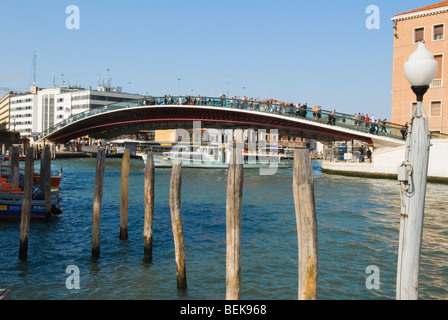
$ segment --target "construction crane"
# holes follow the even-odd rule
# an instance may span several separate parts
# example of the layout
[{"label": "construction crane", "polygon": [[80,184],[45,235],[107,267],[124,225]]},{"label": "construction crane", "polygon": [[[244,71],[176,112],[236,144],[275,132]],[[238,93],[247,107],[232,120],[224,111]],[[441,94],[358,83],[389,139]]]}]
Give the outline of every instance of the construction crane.
[{"label": "construction crane", "polygon": [[25,93],[23,92],[25,91],[16,89],[8,88],[0,87],[0,91],[10,92],[21,93]]}]

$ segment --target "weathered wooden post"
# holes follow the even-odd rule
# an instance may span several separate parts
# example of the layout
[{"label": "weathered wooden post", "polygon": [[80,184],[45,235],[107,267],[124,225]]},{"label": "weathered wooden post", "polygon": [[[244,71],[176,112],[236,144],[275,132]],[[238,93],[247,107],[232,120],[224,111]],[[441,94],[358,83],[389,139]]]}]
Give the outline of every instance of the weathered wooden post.
[{"label": "weathered wooden post", "polygon": [[298,292],[298,300],[317,300],[318,260],[318,247],[317,236],[318,238],[315,204],[313,175],[311,159],[307,149],[295,150],[293,181],[293,188],[298,238],[298,273],[299,277]]},{"label": "weathered wooden post", "polygon": [[243,175],[244,171],[242,161],[237,161],[242,158],[242,148],[234,148],[232,154],[232,160],[228,168],[227,200],[226,201],[226,288],[226,300],[239,300],[241,297],[241,219],[243,183]]},{"label": "weathered wooden post", "polygon": [[155,170],[153,157],[152,153],[148,153],[147,158],[145,170],[145,207],[144,230],[144,261],[151,263],[152,262],[153,244],[153,229],[154,207],[154,202]]},{"label": "weathered wooden post", "polygon": [[426,49],[424,43],[420,43],[417,49],[405,64],[404,69],[407,79],[411,83],[413,92],[416,94],[417,106],[411,121],[411,127],[407,139],[405,160],[399,171],[399,178],[402,195],[402,204],[398,259],[396,300],[418,300],[419,284],[420,258],[422,238],[426,191],[430,148],[430,137],[428,121],[423,108],[423,96],[427,91],[439,68],[433,54]]},{"label": "weathered wooden post", "polygon": [[130,149],[125,149],[122,160],[121,186],[121,190],[120,213],[120,240],[128,240],[128,215],[129,183],[130,161]]},{"label": "weathered wooden post", "polygon": [[26,260],[28,255],[28,247],[29,231],[31,215],[31,209],[33,186],[34,164],[34,152],[31,146],[27,151],[25,166],[24,184],[21,219],[20,228],[19,260]]},{"label": "weathered wooden post", "polygon": [[45,206],[46,218],[49,219],[51,214],[51,206],[52,208],[51,199],[51,152],[50,147],[48,144],[44,149],[41,155],[41,161],[40,184],[44,188],[45,194]]},{"label": "weathered wooden post", "polygon": [[170,205],[173,236],[174,240],[177,281],[177,287],[182,290],[187,288],[186,272],[184,243],[183,230],[181,216],[181,191],[182,169],[181,163],[177,162],[173,164],[170,185]]},{"label": "weathered wooden post", "polygon": [[101,211],[103,192],[103,185],[105,166],[105,154],[104,150],[98,149],[97,156],[96,175],[95,179],[94,194],[93,212],[92,227],[92,257],[97,258],[100,256],[100,229]]},{"label": "weathered wooden post", "polygon": [[19,188],[19,148],[13,146],[9,148],[9,166],[11,179],[11,183],[13,188]]},{"label": "weathered wooden post", "polygon": [[51,159],[54,160],[56,159],[56,146],[55,144],[51,144]]},{"label": "weathered wooden post", "polygon": [[[44,180],[42,176],[44,175],[45,168],[44,163],[45,165],[44,152],[41,152],[40,157],[40,185],[43,189],[45,187],[44,184]],[[44,148],[45,150],[45,145]]]}]

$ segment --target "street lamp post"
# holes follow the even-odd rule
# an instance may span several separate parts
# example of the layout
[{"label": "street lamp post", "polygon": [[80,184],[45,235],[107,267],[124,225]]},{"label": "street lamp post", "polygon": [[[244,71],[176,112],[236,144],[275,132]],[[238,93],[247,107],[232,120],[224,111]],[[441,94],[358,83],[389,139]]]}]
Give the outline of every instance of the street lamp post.
[{"label": "street lamp post", "polygon": [[397,300],[418,300],[418,293],[420,258],[427,179],[430,147],[430,136],[428,122],[422,104],[423,98],[436,74],[438,69],[438,64],[435,60],[433,54],[426,49],[424,43],[420,43],[417,49],[405,64],[404,71],[413,91],[417,97],[417,107],[410,121],[411,125],[407,139],[405,161],[399,169],[398,175],[402,196],[402,205],[400,225],[400,236],[399,243],[396,296]]}]

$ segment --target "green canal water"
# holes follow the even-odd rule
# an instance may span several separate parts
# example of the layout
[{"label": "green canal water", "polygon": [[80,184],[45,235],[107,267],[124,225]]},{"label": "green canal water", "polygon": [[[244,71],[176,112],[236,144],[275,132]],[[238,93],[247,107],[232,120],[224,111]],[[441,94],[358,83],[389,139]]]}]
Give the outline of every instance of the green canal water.
[{"label": "green canal water", "polygon": [[[58,171],[62,165],[64,174],[61,186],[63,215],[48,222],[32,222],[30,229],[28,261],[22,263],[18,258],[20,222],[0,222],[0,287],[12,289],[14,299],[33,300],[37,299],[90,300],[96,299],[225,300],[225,262],[226,238],[225,234],[226,170],[209,170],[183,169],[182,194],[182,216],[184,232],[188,291],[181,293],[177,292],[175,258],[168,198],[170,169],[156,169],[155,214],[153,263],[143,263],[144,181],[144,163],[139,160],[131,160],[129,212],[129,238],[126,242],[119,239],[120,182],[121,160],[107,158],[101,222],[101,257],[97,260],[91,259],[91,222],[96,159],[54,160],[53,171]],[[395,288],[400,216],[400,199],[398,183],[392,180],[363,179],[322,174],[319,162],[313,162],[318,225],[319,262],[318,300],[395,299]],[[248,300],[297,300],[297,237],[292,188],[292,169],[285,169],[272,176],[260,176],[258,170],[246,170],[244,180],[242,230],[242,298]],[[448,185],[429,184],[426,209],[421,262],[420,299],[446,299],[448,295]],[[65,284],[70,275],[66,270],[69,265],[79,268],[79,289],[69,290]],[[369,266],[376,266],[379,271],[379,289],[368,289],[366,281],[371,274],[366,272]]]}]

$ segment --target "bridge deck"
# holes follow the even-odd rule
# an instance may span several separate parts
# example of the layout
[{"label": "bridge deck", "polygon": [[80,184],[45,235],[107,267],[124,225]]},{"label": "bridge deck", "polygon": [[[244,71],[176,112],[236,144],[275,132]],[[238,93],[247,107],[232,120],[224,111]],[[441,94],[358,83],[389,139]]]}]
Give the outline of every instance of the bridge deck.
[{"label": "bridge deck", "polygon": [[332,116],[329,111],[324,110],[318,115],[309,110],[298,110],[294,107],[280,104],[254,101],[239,101],[231,99],[209,98],[195,104],[191,103],[185,104],[185,98],[181,98],[180,104],[165,104],[163,98],[152,98],[144,100],[132,101],[110,105],[83,112],[61,122],[42,133],[38,138],[53,141],[66,141],[87,135],[98,137],[113,137],[121,134],[143,129],[173,129],[178,128],[191,129],[193,121],[201,121],[203,128],[240,128],[279,129],[280,133],[293,134],[306,138],[310,138],[325,142],[345,140],[356,140],[393,146],[403,145],[400,126],[388,123],[384,125],[356,121],[353,116],[336,112],[331,123]]}]

